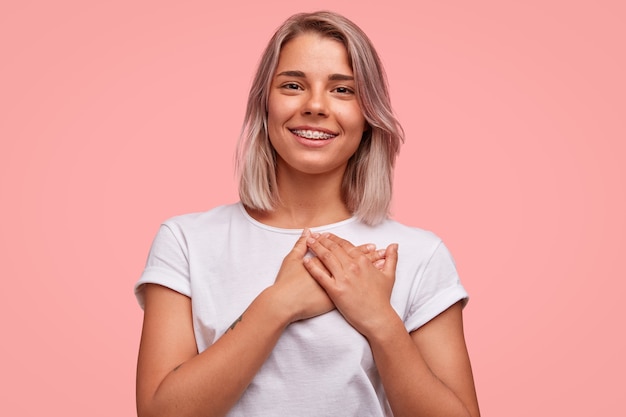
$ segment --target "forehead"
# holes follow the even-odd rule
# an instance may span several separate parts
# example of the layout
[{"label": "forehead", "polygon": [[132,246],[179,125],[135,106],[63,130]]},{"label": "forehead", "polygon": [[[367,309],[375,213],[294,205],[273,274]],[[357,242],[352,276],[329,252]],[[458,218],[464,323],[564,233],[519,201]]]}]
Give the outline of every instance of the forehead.
[{"label": "forehead", "polygon": [[339,40],[312,32],[306,32],[295,37],[284,44],[281,49],[276,70],[281,69],[301,69],[293,66],[307,67],[320,70],[324,68],[329,69],[334,66],[335,70],[340,69],[345,72],[352,72],[350,61],[347,51],[343,43]]}]

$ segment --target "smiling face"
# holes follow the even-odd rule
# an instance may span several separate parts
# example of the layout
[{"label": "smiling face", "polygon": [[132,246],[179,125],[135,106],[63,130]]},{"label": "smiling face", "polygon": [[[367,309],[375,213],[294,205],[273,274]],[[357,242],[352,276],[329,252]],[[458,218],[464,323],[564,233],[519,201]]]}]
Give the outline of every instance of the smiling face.
[{"label": "smiling face", "polygon": [[282,48],[270,89],[268,104],[268,130],[270,141],[277,153],[277,174],[335,174],[342,177],[349,158],[355,153],[361,140],[366,124],[355,94],[355,84],[346,49],[341,42],[312,33],[304,33],[286,43]]}]

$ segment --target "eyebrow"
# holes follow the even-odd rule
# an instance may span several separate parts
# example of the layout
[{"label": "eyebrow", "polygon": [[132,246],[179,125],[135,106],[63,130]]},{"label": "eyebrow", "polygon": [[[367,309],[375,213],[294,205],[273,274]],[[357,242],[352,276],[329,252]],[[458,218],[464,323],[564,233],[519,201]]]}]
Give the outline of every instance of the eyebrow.
[{"label": "eyebrow", "polygon": [[[289,71],[284,71],[276,75],[277,77],[279,76],[296,77],[301,78],[305,78],[306,76],[304,72],[295,70],[287,70]],[[350,75],[340,74],[332,74],[327,78],[332,81],[353,81],[354,77]]]}]

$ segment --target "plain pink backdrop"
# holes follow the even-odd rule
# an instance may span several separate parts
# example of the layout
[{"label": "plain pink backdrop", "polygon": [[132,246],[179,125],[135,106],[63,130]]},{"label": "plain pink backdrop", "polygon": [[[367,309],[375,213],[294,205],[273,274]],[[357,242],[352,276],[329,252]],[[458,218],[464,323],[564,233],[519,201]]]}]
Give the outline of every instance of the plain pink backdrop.
[{"label": "plain pink backdrop", "polygon": [[465,311],[467,335],[483,416],[624,415],[624,313],[621,304],[626,288],[623,262],[626,251],[626,12],[622,1],[388,1],[370,5],[355,1],[323,0],[315,3],[290,1],[249,2],[153,1],[21,1],[0,4],[0,234],[2,359],[0,415],[134,416],[134,372],[142,315],[132,291],[159,223],[172,215],[208,209],[237,199],[232,159],[252,75],[262,49],[277,25],[293,12],[329,8],[348,15],[371,36],[387,67],[394,105],[408,136],[397,167],[394,218],[437,232],[451,248],[471,300]]}]

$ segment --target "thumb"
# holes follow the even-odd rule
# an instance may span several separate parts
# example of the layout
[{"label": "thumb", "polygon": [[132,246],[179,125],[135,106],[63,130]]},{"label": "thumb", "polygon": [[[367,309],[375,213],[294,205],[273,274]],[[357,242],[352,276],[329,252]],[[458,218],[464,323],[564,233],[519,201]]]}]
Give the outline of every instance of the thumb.
[{"label": "thumb", "polygon": [[291,252],[292,255],[299,258],[303,258],[308,250],[306,241],[310,235],[310,230],[307,228],[305,228],[302,234],[295,243],[295,244]]},{"label": "thumb", "polygon": [[383,272],[388,275],[394,276],[398,260],[398,244],[394,243],[389,245],[386,249],[385,254],[385,263],[383,267]]}]

